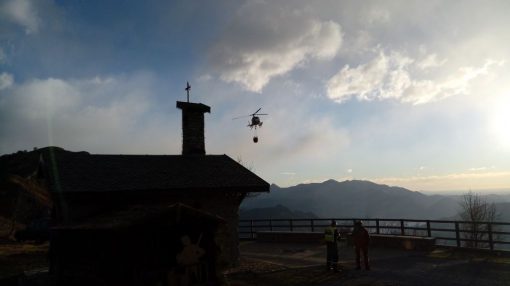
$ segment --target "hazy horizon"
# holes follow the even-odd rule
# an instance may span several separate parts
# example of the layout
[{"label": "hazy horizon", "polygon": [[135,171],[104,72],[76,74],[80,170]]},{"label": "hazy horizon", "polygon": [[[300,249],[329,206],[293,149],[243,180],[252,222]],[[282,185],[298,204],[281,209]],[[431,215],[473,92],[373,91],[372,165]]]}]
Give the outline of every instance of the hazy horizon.
[{"label": "hazy horizon", "polygon": [[[111,1],[4,0],[0,5],[0,155],[53,145],[73,151],[108,154],[181,154],[181,114],[174,102],[186,100],[185,86],[188,80],[191,85],[190,101],[211,105],[211,113],[205,115],[206,153],[226,154],[235,159],[239,158],[258,175],[267,181],[283,186],[328,180],[361,179],[422,192],[510,190],[510,66],[508,1],[380,1],[211,1]],[[231,120],[235,117],[250,114],[260,108],[265,114],[263,127],[258,130],[259,143],[253,143],[254,131],[246,127],[248,119]]]}]

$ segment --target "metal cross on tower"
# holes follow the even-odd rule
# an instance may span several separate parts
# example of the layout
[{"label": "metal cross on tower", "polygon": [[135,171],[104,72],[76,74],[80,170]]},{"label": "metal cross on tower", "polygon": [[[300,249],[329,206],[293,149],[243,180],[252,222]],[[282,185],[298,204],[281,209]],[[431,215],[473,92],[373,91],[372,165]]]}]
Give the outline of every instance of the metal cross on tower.
[{"label": "metal cross on tower", "polygon": [[189,94],[191,87],[188,81],[185,89],[187,93],[187,102],[189,102]]}]

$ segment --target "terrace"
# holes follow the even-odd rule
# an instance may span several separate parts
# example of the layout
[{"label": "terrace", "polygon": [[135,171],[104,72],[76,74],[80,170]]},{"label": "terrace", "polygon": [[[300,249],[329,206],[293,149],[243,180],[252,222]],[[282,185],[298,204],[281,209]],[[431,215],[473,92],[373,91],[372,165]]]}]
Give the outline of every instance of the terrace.
[{"label": "terrace", "polygon": [[[342,270],[338,273],[325,271],[325,246],[322,240],[323,229],[331,219],[285,220],[266,220],[240,221],[239,232],[242,240],[240,245],[241,261],[239,266],[228,271],[225,276],[231,285],[245,286],[260,285],[316,285],[323,286],[346,285],[350,286],[367,285],[510,285],[510,253],[504,249],[509,245],[509,223],[479,222],[481,235],[471,239],[472,231],[468,230],[469,222],[455,221],[392,219],[364,219],[365,226],[371,231],[373,239],[381,236],[400,243],[384,244],[372,244],[370,248],[371,271],[356,271],[354,265],[354,252],[347,239],[341,240],[339,244],[339,262]],[[9,243],[0,245],[0,285],[52,285],[52,279],[47,272],[47,244],[38,245]],[[403,243],[412,239],[424,239],[435,242],[430,248],[406,247],[413,244]],[[336,219],[345,237],[355,219]]]},{"label": "terrace", "polygon": [[339,261],[342,271],[338,273],[325,271],[325,247],[322,241],[322,233],[332,218],[327,219],[284,219],[242,220],[239,224],[239,233],[242,240],[241,247],[242,262],[240,267],[231,271],[228,277],[233,285],[351,285],[510,285],[510,252],[506,251],[510,243],[510,223],[502,222],[475,222],[439,220],[389,219],[362,219],[366,228],[371,232],[373,242],[370,249],[371,271],[355,271],[355,255],[348,239],[348,233],[357,219],[333,218],[337,221],[339,230],[344,236],[339,245]]},{"label": "terrace", "polygon": [[355,270],[353,249],[344,242],[340,242],[339,253],[339,261],[342,270],[338,273],[325,270],[325,246],[320,243],[294,243],[243,241],[241,245],[241,266],[230,271],[227,276],[231,285],[243,286],[262,285],[317,285],[324,286],[345,285],[349,286],[386,285],[498,285],[510,285],[510,256],[507,252],[478,250],[452,247],[438,247],[429,251],[420,251],[378,247],[370,249],[371,271]]}]

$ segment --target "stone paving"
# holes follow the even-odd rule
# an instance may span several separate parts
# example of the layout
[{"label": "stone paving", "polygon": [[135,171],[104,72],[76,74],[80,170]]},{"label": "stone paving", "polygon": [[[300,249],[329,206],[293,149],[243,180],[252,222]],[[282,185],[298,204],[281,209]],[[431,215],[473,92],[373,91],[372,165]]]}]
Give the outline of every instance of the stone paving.
[{"label": "stone paving", "polygon": [[[437,249],[431,252],[421,252],[392,249],[370,249],[372,271],[354,270],[354,254],[352,248],[345,245],[340,245],[340,263],[343,270],[339,273],[327,272],[324,268],[325,246],[318,244],[297,244],[242,242],[241,247],[241,253],[244,260],[257,261],[275,266],[275,271],[271,272],[267,267],[264,273],[249,272],[251,276],[247,283],[236,282],[232,285],[315,285],[328,286],[345,285],[350,286],[373,285],[463,285],[510,285],[510,255],[506,254],[497,255],[484,252],[476,252],[446,249]],[[237,276],[242,279],[242,274]]]}]

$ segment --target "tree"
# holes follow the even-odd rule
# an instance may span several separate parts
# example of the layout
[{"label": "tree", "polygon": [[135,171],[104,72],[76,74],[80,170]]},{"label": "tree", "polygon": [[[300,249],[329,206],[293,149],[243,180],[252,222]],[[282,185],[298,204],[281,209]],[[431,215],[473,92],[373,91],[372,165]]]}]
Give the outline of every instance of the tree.
[{"label": "tree", "polygon": [[468,247],[477,247],[486,246],[486,243],[480,241],[488,239],[488,235],[489,225],[497,219],[498,215],[495,204],[494,203],[490,203],[483,197],[479,194],[470,191],[464,195],[460,204],[460,208],[459,215],[462,221],[466,221],[468,223],[461,223],[460,226],[462,231],[462,237],[469,240],[464,242],[464,245]]}]

